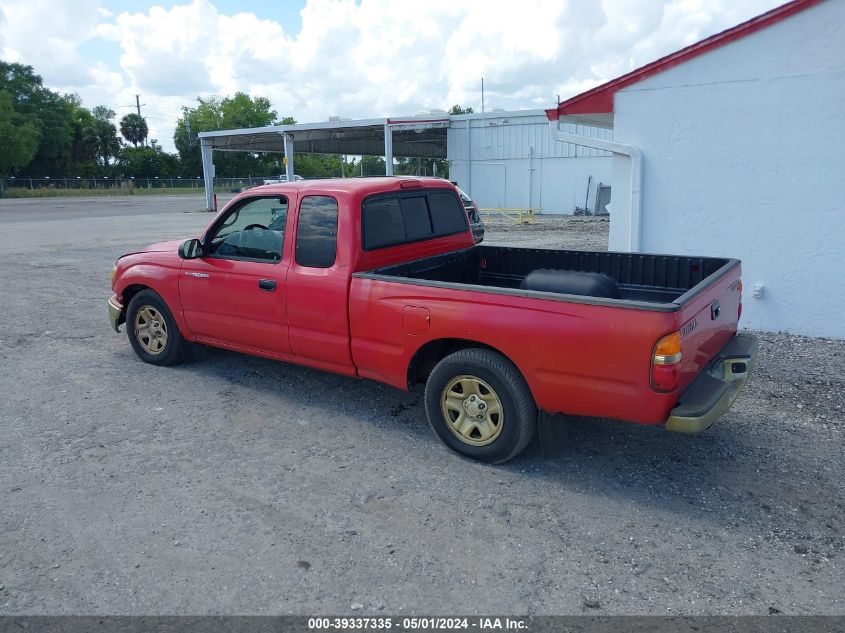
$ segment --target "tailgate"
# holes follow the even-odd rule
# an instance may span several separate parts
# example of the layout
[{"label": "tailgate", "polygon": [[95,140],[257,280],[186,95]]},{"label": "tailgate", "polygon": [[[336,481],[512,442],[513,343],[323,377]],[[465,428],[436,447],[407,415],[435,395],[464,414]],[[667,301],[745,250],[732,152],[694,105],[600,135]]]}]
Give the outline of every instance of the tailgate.
[{"label": "tailgate", "polygon": [[737,330],[741,307],[741,267],[739,261],[733,259],[729,264],[698,284],[677,301],[681,304],[680,319],[680,328],[682,340],[682,359],[681,363],[680,388],[684,389],[709,363]]}]

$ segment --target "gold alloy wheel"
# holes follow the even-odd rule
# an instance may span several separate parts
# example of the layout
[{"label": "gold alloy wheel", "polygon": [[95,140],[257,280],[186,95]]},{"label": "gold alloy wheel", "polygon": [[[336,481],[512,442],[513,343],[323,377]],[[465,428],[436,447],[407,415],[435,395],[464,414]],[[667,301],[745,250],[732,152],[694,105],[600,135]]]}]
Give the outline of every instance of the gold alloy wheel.
[{"label": "gold alloy wheel", "polygon": [[497,394],[485,381],[470,375],[461,375],[451,380],[444,389],[441,396],[441,410],[448,427],[462,442],[474,446],[483,446],[491,443],[500,436],[503,426],[504,416],[502,404]]},{"label": "gold alloy wheel", "polygon": [[148,305],[143,305],[136,313],[134,321],[134,330],[137,341],[145,351],[153,355],[160,355],[165,349],[168,341],[167,326],[162,314],[155,307]]}]

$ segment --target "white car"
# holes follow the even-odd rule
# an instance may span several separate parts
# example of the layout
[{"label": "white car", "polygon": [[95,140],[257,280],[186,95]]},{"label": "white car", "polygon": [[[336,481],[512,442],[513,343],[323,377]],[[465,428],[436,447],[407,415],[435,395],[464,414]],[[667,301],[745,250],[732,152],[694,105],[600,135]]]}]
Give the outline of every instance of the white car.
[{"label": "white car", "polygon": [[[288,177],[285,175],[281,175],[276,179],[263,179],[263,185],[279,184],[288,182]],[[301,181],[305,179],[298,175],[294,175],[293,181]]]}]

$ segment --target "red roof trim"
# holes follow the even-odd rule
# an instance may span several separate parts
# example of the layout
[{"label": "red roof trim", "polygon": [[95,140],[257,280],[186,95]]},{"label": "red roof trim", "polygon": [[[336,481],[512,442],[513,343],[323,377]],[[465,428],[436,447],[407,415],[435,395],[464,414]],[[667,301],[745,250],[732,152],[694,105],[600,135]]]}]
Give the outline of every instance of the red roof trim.
[{"label": "red roof trim", "polygon": [[795,0],[673,53],[581,94],[559,103],[557,107],[545,111],[550,120],[558,120],[560,116],[574,114],[613,113],[615,93],[619,90],[709,51],[742,38],[820,3],[823,0]]}]

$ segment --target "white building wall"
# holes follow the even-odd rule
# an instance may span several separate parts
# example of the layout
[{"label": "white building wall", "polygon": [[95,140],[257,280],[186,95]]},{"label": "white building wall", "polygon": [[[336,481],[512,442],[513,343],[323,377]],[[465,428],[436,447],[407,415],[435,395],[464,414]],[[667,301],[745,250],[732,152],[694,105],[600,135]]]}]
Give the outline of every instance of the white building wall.
[{"label": "white building wall", "polygon": [[[447,155],[450,165],[450,176],[483,208],[540,208],[542,213],[573,213],[577,207],[594,209],[597,183],[609,184],[611,176],[611,157],[606,152],[554,142],[549,133],[548,122],[544,114],[520,115],[493,112],[482,118],[477,115],[453,117],[448,134]],[[612,133],[608,130],[578,125],[578,134],[609,139]],[[587,198],[587,183],[591,175],[589,198]]]},{"label": "white building wall", "polygon": [[[640,147],[644,156],[642,251],[738,257],[743,260],[744,300],[743,325],[753,329],[845,338],[845,141],[845,1],[829,0],[749,36],[716,49],[634,85],[616,94],[614,132],[615,140]],[[610,250],[623,250],[628,230],[626,219],[611,213]],[[629,177],[626,160],[614,160],[614,184]],[[762,285],[762,298],[753,299],[753,288]]]}]

